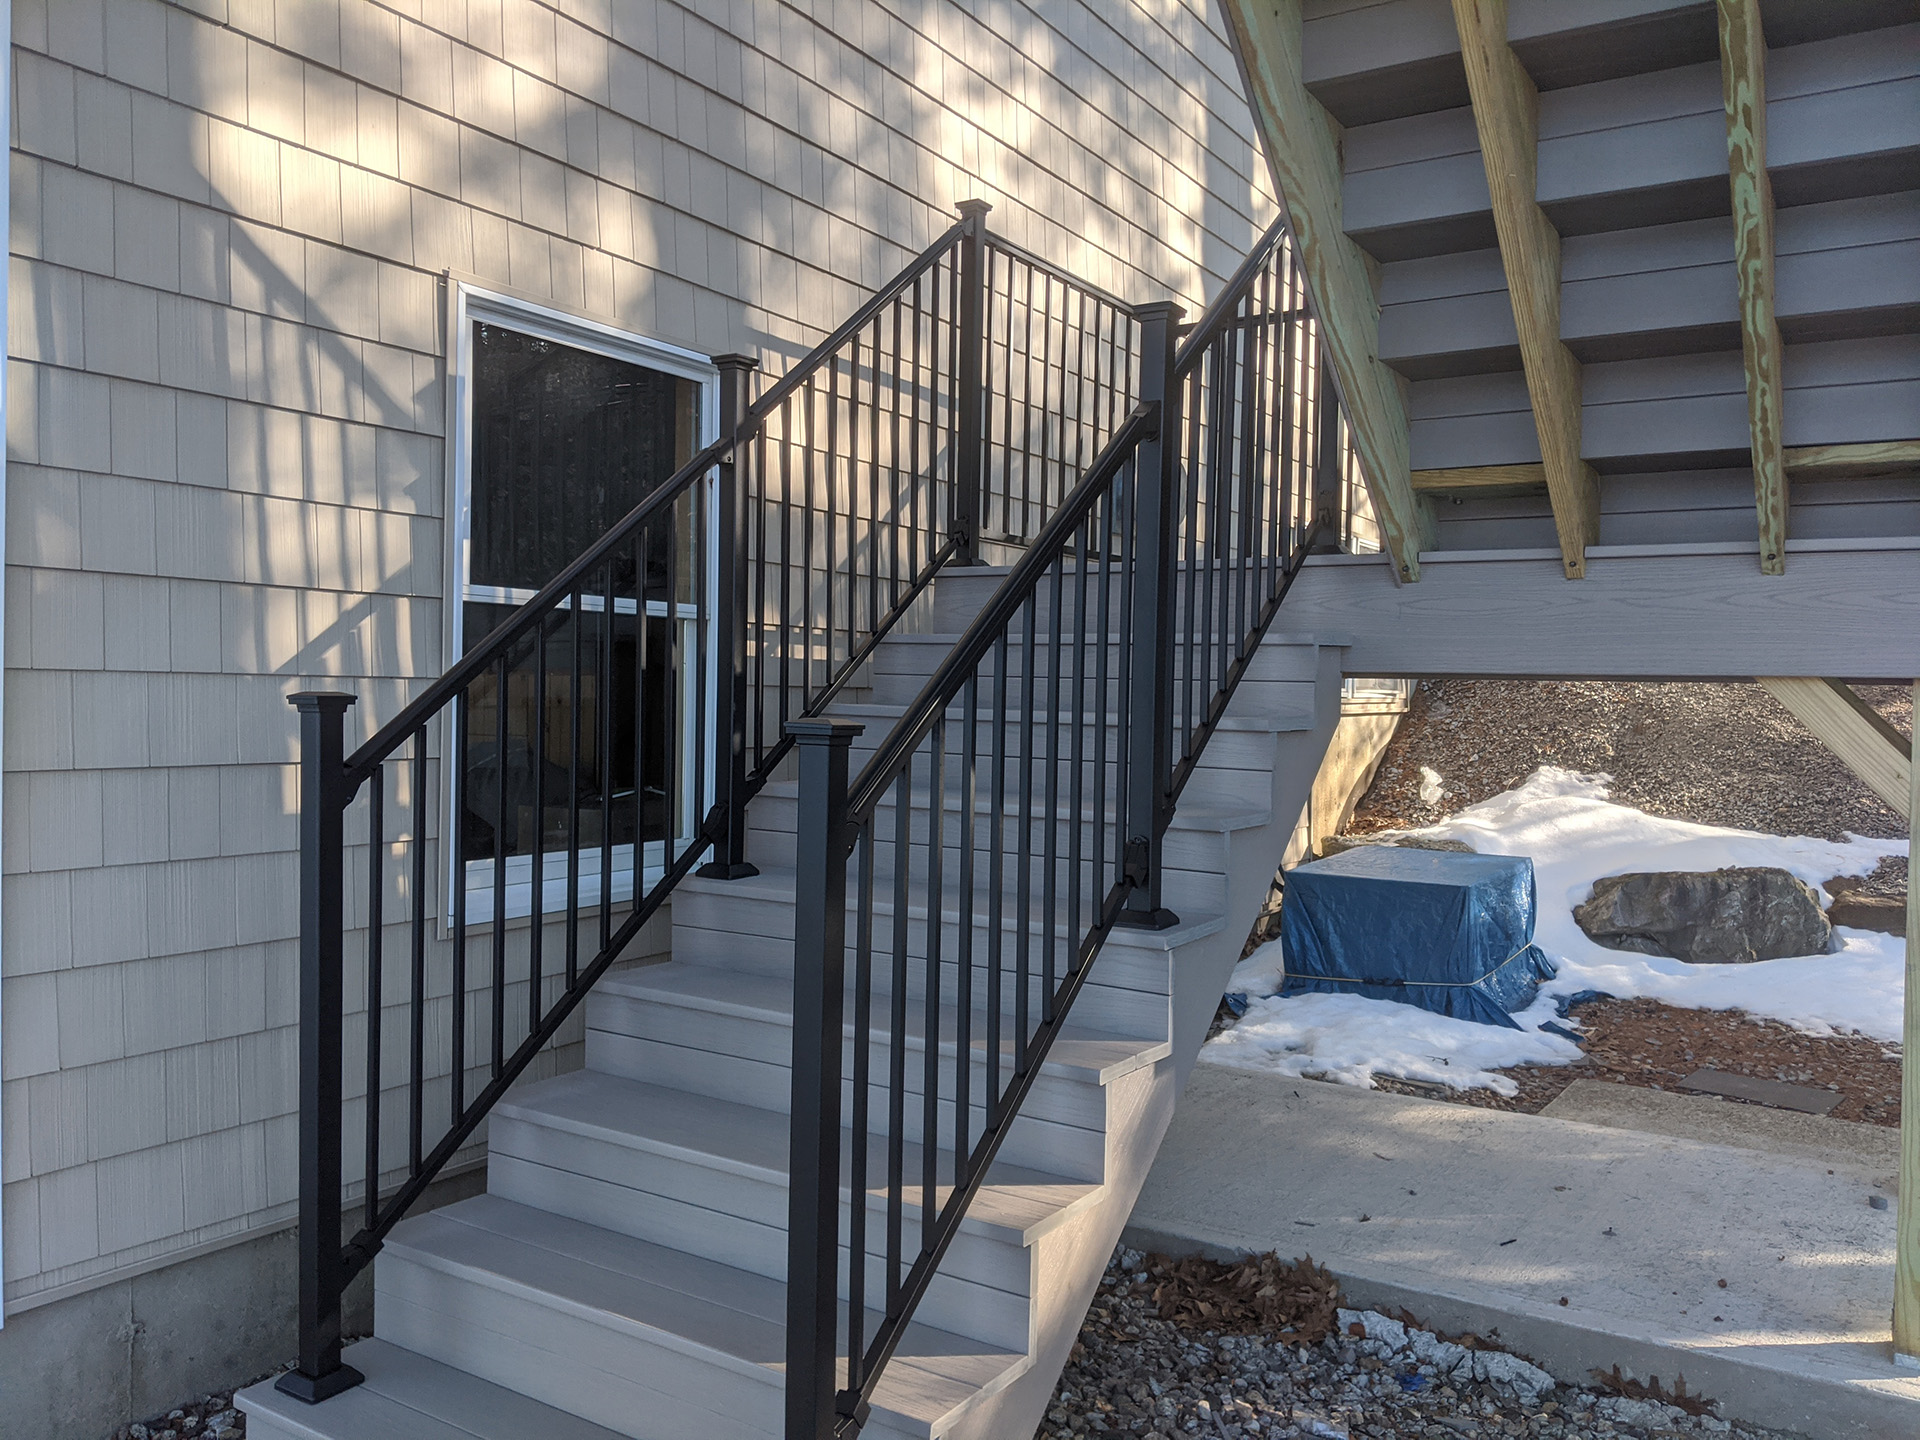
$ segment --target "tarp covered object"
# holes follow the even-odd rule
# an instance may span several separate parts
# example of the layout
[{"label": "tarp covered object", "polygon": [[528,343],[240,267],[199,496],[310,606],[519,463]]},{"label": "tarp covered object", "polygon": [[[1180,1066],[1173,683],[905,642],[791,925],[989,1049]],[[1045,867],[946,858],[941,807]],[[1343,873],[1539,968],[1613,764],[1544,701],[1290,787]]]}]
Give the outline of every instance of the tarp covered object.
[{"label": "tarp covered object", "polygon": [[1534,876],[1531,859],[1371,844],[1287,872],[1280,925],[1286,974],[1281,994],[1346,993],[1393,1000],[1458,1018],[1519,1029],[1508,1013],[1531,1005],[1540,982],[1555,975],[1554,965],[1532,942],[1536,912]]}]

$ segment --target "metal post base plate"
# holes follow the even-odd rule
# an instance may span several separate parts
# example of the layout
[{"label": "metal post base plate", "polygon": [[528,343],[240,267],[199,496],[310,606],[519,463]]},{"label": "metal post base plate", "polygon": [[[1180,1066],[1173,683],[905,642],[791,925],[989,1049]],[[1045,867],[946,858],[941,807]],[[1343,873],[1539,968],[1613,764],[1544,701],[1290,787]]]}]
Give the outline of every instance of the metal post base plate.
[{"label": "metal post base plate", "polygon": [[711,878],[725,880],[736,880],[755,876],[761,873],[758,867],[746,862],[732,863],[721,861],[710,861],[701,866],[693,873],[702,878]]},{"label": "metal post base plate", "polygon": [[344,1364],[316,1380],[296,1370],[285,1372],[275,1382],[275,1389],[307,1404],[320,1403],[362,1383],[365,1377],[353,1367]]},{"label": "metal post base plate", "polygon": [[1178,915],[1169,909],[1138,910],[1123,908],[1115,919],[1116,926],[1128,928],[1158,931],[1172,928],[1180,923]]}]

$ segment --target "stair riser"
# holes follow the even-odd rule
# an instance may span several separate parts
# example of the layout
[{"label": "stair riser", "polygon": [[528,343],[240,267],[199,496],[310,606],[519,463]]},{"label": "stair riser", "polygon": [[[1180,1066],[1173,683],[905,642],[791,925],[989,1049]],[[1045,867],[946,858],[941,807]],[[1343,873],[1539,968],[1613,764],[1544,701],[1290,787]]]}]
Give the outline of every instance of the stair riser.
[{"label": "stair riser", "polygon": [[[707,1052],[663,1041],[589,1030],[588,1065],[594,1070],[786,1113],[791,1100],[791,1080],[786,1065],[736,1058],[719,1061]],[[1072,1091],[1083,1087],[1043,1073],[999,1152],[1008,1163],[1044,1169],[1065,1178],[1098,1181],[1105,1163],[1105,1133],[1086,1123],[1088,1105]],[[920,1074],[917,1067],[909,1067],[903,1136],[917,1143],[924,1139],[923,1107],[919,1097]],[[870,1088],[873,1132],[882,1134],[888,1125],[885,1096]],[[938,1115],[939,1143],[951,1144],[951,1105]],[[970,1105],[971,1133],[977,1135],[984,1122],[984,1107],[976,1100]],[[843,1078],[841,1114],[852,1116],[852,1082]],[[951,1074],[942,1074],[942,1093],[950,1095]]]},{"label": "stair riser", "polygon": [[[1104,1033],[1156,1040],[1166,1037],[1168,999],[1165,993],[1132,988],[1119,982],[1104,950],[1096,959],[1094,974],[1075,1001],[1072,1014],[1076,1023]],[[715,930],[677,928],[675,944],[676,960],[732,971],[760,975],[791,975],[792,941]],[[916,1006],[925,996],[927,980],[924,956],[924,934],[917,925],[910,935],[906,993]],[[883,999],[892,995],[894,982],[890,945],[883,950],[876,935],[873,993]],[[942,995],[950,1001],[957,997],[957,964],[942,963]],[[972,980],[974,1000],[985,1003],[988,980],[986,969],[976,964]],[[1030,983],[1030,1002],[1037,1016],[1042,985],[1037,952],[1032,962],[1036,972]],[[1014,980],[1011,968],[1002,971],[1006,997],[1001,1012],[1011,1018]],[[1006,953],[1010,964],[1013,953],[1010,936]]]},{"label": "stair riser", "polygon": [[[597,1166],[595,1173],[574,1173],[507,1153],[516,1148],[554,1149],[519,1135],[505,1148],[497,1140],[490,1154],[489,1191],[505,1198],[783,1281],[786,1274],[786,1188],[648,1154],[579,1152],[571,1162]],[[1023,1245],[963,1231],[951,1248],[915,1319],[923,1323],[1016,1350],[1028,1344],[1031,1263]],[[866,1304],[884,1307],[884,1204],[868,1206]],[[909,1259],[919,1244],[916,1210],[903,1227],[903,1245]],[[849,1290],[847,1246],[842,1240],[838,1294],[844,1300]]]},{"label": "stair riser", "polygon": [[[621,1036],[684,1048],[710,1057],[714,1069],[724,1072],[738,1064],[754,1064],[779,1072],[778,1104],[745,1101],[782,1112],[791,1091],[788,1074],[792,1040],[788,1023],[682,1007],[656,1000],[604,994],[590,999],[587,1036],[588,1068],[616,1074],[626,1073],[597,1064],[594,1055],[595,1042]],[[1087,1071],[1050,1063],[1043,1066],[1028,1103],[1034,1114],[1098,1131],[1105,1123],[1100,1083]],[[868,1050],[878,1084],[892,1062],[880,1014]],[[908,1037],[905,1055],[908,1088],[915,1095],[925,1071],[925,1050],[916,1039]],[[936,1066],[939,1095],[953,1096],[955,1063],[950,1036]],[[981,1035],[975,1034],[970,1072],[976,1089],[985,1073]],[[853,1040],[849,1036],[842,1045],[843,1075],[852,1075]],[[696,1090],[720,1098],[731,1098],[713,1090]]]},{"label": "stair riser", "polygon": [[638,1440],[680,1440],[689,1436],[758,1440],[780,1433],[783,1393],[776,1370],[747,1374],[572,1311],[435,1270],[390,1246],[376,1270],[376,1329],[381,1338],[467,1371]]}]

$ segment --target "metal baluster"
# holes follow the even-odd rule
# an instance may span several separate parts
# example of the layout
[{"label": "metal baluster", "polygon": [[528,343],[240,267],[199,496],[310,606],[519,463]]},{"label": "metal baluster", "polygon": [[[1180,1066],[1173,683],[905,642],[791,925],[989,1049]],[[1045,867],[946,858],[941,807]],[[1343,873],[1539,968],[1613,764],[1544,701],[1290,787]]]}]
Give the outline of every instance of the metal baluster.
[{"label": "metal baluster", "polygon": [[866,1237],[869,1183],[871,1055],[873,1040],[873,977],[874,851],[877,838],[876,823],[870,816],[860,827],[856,845],[858,851],[855,956],[855,988],[852,1057],[853,1066],[851,1120],[848,1316],[848,1389],[858,1392],[864,1381],[864,1319],[866,1284]]},{"label": "metal baluster", "polygon": [[411,964],[411,1000],[409,1034],[410,1077],[409,1088],[409,1161],[412,1172],[420,1170],[423,1139],[424,1077],[424,1028],[426,993],[427,807],[428,781],[427,731],[423,725],[413,736],[413,832]]},{"label": "metal baluster", "polygon": [[567,986],[570,991],[576,982],[578,971],[580,868],[580,756],[582,745],[582,650],[584,642],[584,591],[576,586],[570,595],[571,622],[569,713],[570,731],[568,806],[568,842],[565,968]]},{"label": "metal baluster", "polygon": [[898,1300],[902,1276],[905,1173],[904,1137],[906,1078],[906,1036],[908,989],[908,909],[911,860],[911,802],[910,771],[904,767],[894,785],[893,845],[894,857],[892,960],[890,994],[887,1255],[887,1308],[890,1314]]},{"label": "metal baluster", "polygon": [[988,1078],[983,1094],[987,1125],[997,1124],[1001,1088],[1003,939],[1007,733],[1007,717],[1014,703],[1010,693],[1010,671],[1008,641],[1003,629],[995,646],[996,665],[994,686],[992,791],[988,891],[988,997],[986,1005]]},{"label": "metal baluster", "polygon": [[938,1162],[941,1149],[939,1137],[939,1072],[943,983],[941,970],[944,785],[946,754],[944,709],[932,726],[928,759],[928,873],[926,903],[927,918],[922,1135],[922,1197],[920,1211],[921,1251],[929,1249],[937,1207]]},{"label": "metal baluster", "polygon": [[491,959],[490,1076],[498,1076],[504,1063],[505,997],[507,776],[509,657],[503,652],[494,667],[496,716],[494,761],[496,770],[490,953]]},{"label": "metal baluster", "polygon": [[1033,711],[1036,682],[1036,602],[1030,595],[1022,607],[1023,642],[1019,772],[1019,828],[1014,914],[1016,971],[1015,1014],[1016,1074],[1023,1074],[1030,1029],[1032,854],[1034,735]]},{"label": "metal baluster", "polygon": [[457,1125],[464,1112],[466,1004],[468,874],[466,848],[467,787],[469,780],[469,717],[471,686],[459,692],[454,708],[454,775],[457,788],[453,804],[454,848],[451,878],[453,909],[453,951],[450,1124]]},{"label": "metal baluster", "polygon": [[547,618],[544,614],[535,628],[533,721],[530,753],[533,776],[533,834],[530,858],[529,984],[528,1033],[537,1028],[542,1013],[543,953],[545,923],[544,854],[546,796]]},{"label": "metal baluster", "polygon": [[385,767],[377,764],[368,777],[368,878],[367,981],[365,1135],[365,1225],[371,1228],[378,1220],[379,1156],[383,974],[384,859],[384,809]]},{"label": "metal baluster", "polygon": [[[599,944],[603,950],[611,939],[613,805],[611,728],[612,714],[613,628],[616,610],[611,560],[602,571],[603,606],[601,611],[599,656],[596,674],[597,713],[595,751],[599,782],[601,816],[599,932]],[[671,591],[674,546],[668,546],[669,595]]]},{"label": "metal baluster", "polygon": [[975,905],[976,767],[979,740],[978,669],[966,679],[963,692],[963,729],[959,773],[959,870],[956,891],[958,929],[956,952],[956,1044],[954,1166],[955,1185],[964,1186],[969,1180],[968,1164],[971,1096],[973,972],[973,926]]},{"label": "metal baluster", "polygon": [[[1050,1023],[1054,1017],[1056,962],[1056,909],[1059,813],[1061,660],[1064,646],[1063,601],[1064,564],[1058,559],[1050,568],[1049,656],[1046,713],[1047,744],[1044,795],[1044,824],[1042,888],[1042,1020]],[[1077,714],[1071,719],[1076,730],[1083,721]]]}]

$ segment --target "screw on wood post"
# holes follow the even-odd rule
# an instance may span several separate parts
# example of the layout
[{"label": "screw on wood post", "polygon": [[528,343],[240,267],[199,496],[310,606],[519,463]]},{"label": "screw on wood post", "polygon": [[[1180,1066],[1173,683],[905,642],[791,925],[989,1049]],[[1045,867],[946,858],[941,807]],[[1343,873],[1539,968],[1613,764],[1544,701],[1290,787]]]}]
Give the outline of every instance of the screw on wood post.
[{"label": "screw on wood post", "polygon": [[[745,467],[736,448],[719,463],[715,503],[715,532],[718,543],[715,618],[717,659],[721,659],[716,711],[715,808],[722,813],[726,833],[717,841],[714,857],[698,870],[703,877],[732,880],[759,874],[758,868],[746,861],[747,744],[748,692],[746,626],[748,610],[747,584]],[[720,373],[720,426],[723,437],[738,429],[748,407],[748,389],[759,362],[748,355],[730,354],[714,358]]]},{"label": "screw on wood post", "polygon": [[342,1362],[342,1295],[347,1278],[342,1249],[342,1093],[344,810],[353,793],[344,768],[344,714],[356,697],[345,693],[301,692],[288,697],[301,716],[299,840],[301,853],[298,1173],[299,1201],[297,1308],[298,1360],[295,1368],[277,1379],[275,1389],[308,1403],[319,1403],[360,1383],[364,1376]]}]

